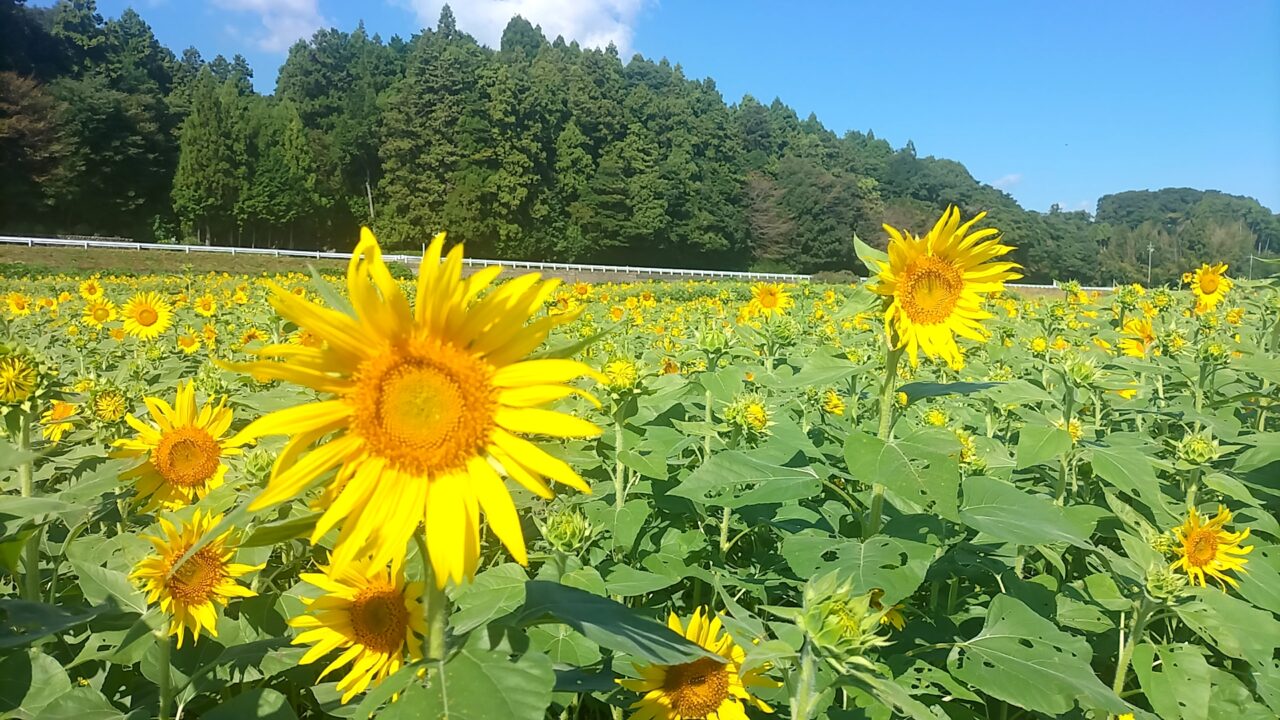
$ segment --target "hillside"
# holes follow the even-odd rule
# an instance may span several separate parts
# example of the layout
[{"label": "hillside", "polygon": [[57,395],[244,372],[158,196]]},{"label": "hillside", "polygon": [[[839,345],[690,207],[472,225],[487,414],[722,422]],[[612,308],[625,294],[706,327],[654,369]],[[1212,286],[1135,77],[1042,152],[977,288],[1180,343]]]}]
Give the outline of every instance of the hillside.
[{"label": "hillside", "polygon": [[920,230],[949,202],[973,213],[984,209],[1013,245],[1031,280],[1076,279],[1092,284],[1145,279],[1149,243],[1155,282],[1174,280],[1188,266],[1213,259],[1246,264],[1250,252],[1275,253],[1280,246],[1280,219],[1252,199],[1187,189],[1119,193],[1101,198],[1096,213],[1026,211],[1004,192],[975,180],[957,160],[918,156],[912,144],[896,149],[870,131],[836,135],[813,116],[803,119],[779,100],[766,104],[750,96],[727,104],[712,79],[690,79],[678,65],[549,39],[525,20],[513,17],[496,51],[457,30],[447,6],[435,28],[387,42],[362,30],[325,30],[292,47],[272,96],[255,94],[244,58],[204,60],[194,47],[177,54],[162,46],[137,12],[106,21],[87,0],[40,9],[0,0],[0,214],[0,231],[124,235],[132,238],[303,247],[346,247],[360,224],[371,224],[392,247],[413,247],[441,228],[476,256],[811,272],[853,267],[852,235],[883,243],[882,222]]}]

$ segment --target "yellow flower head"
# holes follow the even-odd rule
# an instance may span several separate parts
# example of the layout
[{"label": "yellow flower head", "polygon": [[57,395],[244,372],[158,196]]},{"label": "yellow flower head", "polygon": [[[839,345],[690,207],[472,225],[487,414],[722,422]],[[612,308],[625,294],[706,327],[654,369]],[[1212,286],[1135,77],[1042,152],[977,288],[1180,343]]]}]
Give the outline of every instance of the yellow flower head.
[{"label": "yellow flower head", "polygon": [[193,307],[196,313],[205,317],[210,317],[215,314],[217,307],[216,301],[212,295],[206,294],[194,300]]},{"label": "yellow flower head", "polygon": [[1221,505],[1218,514],[1205,522],[1194,507],[1190,509],[1188,520],[1173,531],[1177,541],[1174,548],[1179,557],[1171,566],[1172,570],[1183,569],[1187,574],[1191,583],[1206,586],[1206,575],[1211,577],[1225,590],[1227,584],[1238,588],[1238,580],[1223,573],[1227,571],[1247,572],[1244,567],[1248,560],[1242,557],[1252,551],[1253,546],[1242,547],[1238,544],[1251,534],[1248,528],[1236,533],[1227,532],[1223,528],[1232,519],[1232,513]]},{"label": "yellow flower head", "polygon": [[188,329],[188,331],[177,338],[177,348],[184,354],[189,355],[193,354],[199,350],[201,346],[201,341],[192,330]]},{"label": "yellow flower head", "polygon": [[130,335],[146,340],[153,339],[161,334],[169,327],[172,317],[172,306],[157,292],[144,292],[135,295],[123,306],[122,313],[124,320],[124,331]]},{"label": "yellow flower head", "polygon": [[86,305],[82,315],[82,322],[87,326],[102,328],[106,323],[115,319],[117,314],[116,307],[111,301],[104,298],[90,300]]},{"label": "yellow flower head", "polygon": [[28,399],[36,390],[37,380],[36,370],[31,362],[24,356],[18,354],[0,355],[0,403],[13,404],[21,403]]},{"label": "yellow flower head", "polygon": [[62,401],[55,401],[50,409],[41,415],[40,421],[43,426],[41,432],[44,438],[55,444],[61,441],[64,434],[74,428],[71,420],[77,409],[76,405]]},{"label": "yellow flower head", "polygon": [[297,497],[331,469],[338,469],[319,505],[324,509],[311,538],[314,543],[334,527],[342,527],[330,562],[337,571],[372,553],[374,566],[402,562],[413,530],[425,523],[429,554],[438,584],[473,578],[480,556],[480,512],[517,562],[528,562],[521,525],[503,475],[545,499],[553,495],[548,478],[589,493],[589,488],[572,468],[521,436],[531,434],[561,438],[594,437],[601,429],[586,420],[538,406],[575,394],[587,395],[568,384],[580,376],[601,377],[584,363],[566,359],[526,360],[555,327],[575,320],[574,312],[530,320],[544,307],[559,283],[530,273],[489,290],[500,269],[492,266],[463,279],[461,245],[452,249],[442,263],[445,235],[438,235],[424,253],[413,306],[389,271],[373,234],[366,228],[348,266],[347,288],[356,317],[318,305],[273,286],[270,302],[282,316],[324,340],[320,347],[277,344],[253,351],[263,360],[232,366],[262,381],[277,379],[308,387],[324,395],[323,400],[277,411],[254,422],[241,433],[248,439],[280,433],[292,436],[278,458],[267,487],[249,506],[256,511]]},{"label": "yellow flower head", "polygon": [[777,688],[780,684],[764,676],[769,666],[742,671],[746,652],[727,634],[722,635],[721,619],[700,607],[694,613],[686,628],[674,613],[669,616],[668,627],[721,658],[706,657],[677,665],[635,665],[639,679],[619,679],[617,683],[644,696],[632,705],[634,720],[746,719],[745,708],[751,705],[768,714],[773,711],[769,705],[752,695],[752,688]]},{"label": "yellow flower head", "polygon": [[198,641],[202,628],[216,638],[217,605],[225,606],[232,597],[252,597],[257,594],[236,582],[236,578],[263,567],[232,563],[234,549],[231,530],[226,531],[206,544],[175,570],[176,562],[202,538],[222,521],[222,515],[202,514],[197,510],[191,522],[183,524],[180,530],[163,517],[159,520],[165,537],[145,536],[157,552],[139,561],[130,578],[141,583],[149,604],[158,604],[160,610],[170,616],[169,635],[176,635],[178,648],[182,647],[185,631],[189,630],[194,641]]},{"label": "yellow flower head", "polygon": [[1123,337],[1117,342],[1124,354],[1135,357],[1145,357],[1155,344],[1157,339],[1150,320],[1134,318],[1125,322],[1123,329]]},{"label": "yellow flower head", "polygon": [[7,294],[7,304],[10,315],[17,317],[28,316],[32,311],[32,304],[29,297],[21,293],[14,291]]},{"label": "yellow flower head", "polygon": [[92,301],[103,298],[103,288],[97,276],[93,276],[81,282],[78,288],[80,295],[86,300]]},{"label": "yellow flower head", "polygon": [[750,302],[750,308],[754,313],[770,317],[776,314],[781,315],[794,305],[794,301],[788,293],[784,285],[780,283],[770,283],[758,282],[751,286],[752,298]]},{"label": "yellow flower head", "polygon": [[620,359],[608,363],[604,368],[603,373],[607,380],[607,384],[610,389],[621,391],[631,389],[636,386],[639,374],[637,365],[634,361],[627,359]]},{"label": "yellow flower head", "polygon": [[823,394],[822,403],[822,409],[826,413],[838,416],[843,416],[846,409],[846,405],[843,399],[837,391],[833,389],[829,389]]},{"label": "yellow flower head", "polygon": [[222,484],[227,469],[223,457],[239,453],[244,440],[237,437],[223,439],[232,421],[232,412],[221,398],[216,405],[212,399],[199,408],[196,404],[194,382],[180,384],[173,407],[159,397],[146,397],[144,401],[150,414],[151,424],[146,424],[130,414],[125,419],[138,434],[133,438],[123,438],[115,442],[114,457],[145,458],[144,462],[121,475],[121,480],[134,480],[139,498],[146,501],[144,509],[148,511],[160,508],[171,510],[192,504]]},{"label": "yellow flower head", "polygon": [[1196,299],[1196,312],[1202,313],[1212,309],[1221,301],[1234,284],[1225,274],[1228,267],[1224,262],[1216,265],[1204,264],[1195,271],[1191,283],[1191,287]]},{"label": "yellow flower head", "polygon": [[1016,263],[996,260],[1014,249],[999,242],[998,230],[990,228],[969,232],[986,214],[981,213],[962,225],[960,211],[950,206],[926,236],[920,238],[884,225],[890,237],[887,262],[879,262],[879,275],[873,290],[889,299],[885,315],[886,325],[897,347],[905,347],[914,366],[922,350],[927,357],[941,357],[953,366],[962,362],[955,335],[981,342],[989,335],[980,322],[992,316],[980,307],[984,296],[1002,290],[1005,282],[1020,278]]},{"label": "yellow flower head", "polygon": [[351,667],[337,685],[343,703],[372,686],[376,686],[402,666],[406,652],[411,662],[422,658],[422,637],[427,631],[420,602],[423,591],[423,582],[406,582],[402,569],[377,568],[366,561],[358,561],[341,570],[329,568],[323,573],[302,573],[301,579],[325,591],[319,598],[304,598],[307,613],[290,619],[287,624],[301,630],[291,643],[313,645],[299,662],[308,665],[338,649],[343,651],[321,674],[321,678],[349,663]]}]

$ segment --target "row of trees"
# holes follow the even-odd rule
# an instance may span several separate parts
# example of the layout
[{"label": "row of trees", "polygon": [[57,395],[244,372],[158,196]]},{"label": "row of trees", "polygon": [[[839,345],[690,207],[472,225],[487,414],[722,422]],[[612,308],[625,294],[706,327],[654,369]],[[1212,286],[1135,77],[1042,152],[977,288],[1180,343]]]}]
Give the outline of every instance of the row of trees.
[{"label": "row of trees", "polygon": [[1280,249],[1280,219],[1251,199],[1185,188],[1104,196],[1096,212],[1026,212],[1008,194],[976,181],[958,161],[918,156],[912,144],[896,149],[870,132],[832,133],[812,115],[804,120],[777,99],[766,105],[749,96],[728,106],[711,79],[689,80],[678,65],[637,56],[624,64],[614,49],[582,49],[514,17],[494,51],[457,29],[447,5],[436,25],[406,41],[335,30],[323,30],[290,49],[272,96],[255,94],[244,58],[203,60],[194,48],[174,56],[133,10],[104,21],[91,0],[65,0],[47,9],[0,1],[0,229],[108,234],[146,239],[345,248],[360,224],[371,224],[391,246],[416,247],[440,228],[468,244],[468,253],[498,257],[814,271],[852,268],[852,234],[883,242],[881,222],[921,229],[948,203],[990,212],[1033,279],[1076,279],[1093,283],[1145,279],[1150,245],[1155,280],[1171,280],[1190,264],[1210,259],[1234,262]]}]

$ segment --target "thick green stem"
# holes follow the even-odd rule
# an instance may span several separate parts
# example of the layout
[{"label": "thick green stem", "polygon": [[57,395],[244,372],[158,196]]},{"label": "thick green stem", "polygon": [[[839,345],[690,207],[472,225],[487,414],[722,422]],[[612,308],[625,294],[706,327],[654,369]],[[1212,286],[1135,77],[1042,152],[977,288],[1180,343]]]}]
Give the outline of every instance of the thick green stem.
[{"label": "thick green stem", "polygon": [[1140,606],[1135,612],[1131,632],[1127,640],[1123,640],[1113,683],[1113,691],[1117,694],[1122,693],[1127,677],[1127,673],[1135,648],[1142,639],[1152,609],[1148,600],[1144,598]]},{"label": "thick green stem", "polygon": [[[886,441],[891,437],[896,399],[895,394],[897,375],[897,368],[903,352],[901,348],[890,347],[886,353],[885,373],[882,382],[880,394],[879,438]],[[884,486],[876,482],[872,488],[872,495],[866,523],[863,529],[863,538],[870,538],[879,532],[882,518]]]},{"label": "thick green stem", "polygon": [[812,716],[817,695],[816,688],[816,661],[810,641],[806,638],[802,646],[799,663],[799,677],[794,689],[791,704],[792,716],[793,720],[809,720]]},{"label": "thick green stem", "polygon": [[720,553],[722,561],[726,555],[729,548],[729,537],[728,539],[731,515],[731,508],[726,506],[723,509],[720,526]]},{"label": "thick green stem", "polygon": [[1187,492],[1187,505],[1188,509],[1196,507],[1196,498],[1203,470],[1201,466],[1197,465],[1192,469],[1189,480]]},{"label": "thick green stem", "polygon": [[159,701],[158,716],[160,720],[169,720],[173,696],[173,690],[171,678],[171,649],[172,641],[162,628],[154,633],[156,640],[159,657],[158,661],[159,669],[158,689]]},{"label": "thick green stem", "polygon": [[624,440],[624,430],[620,407],[615,414],[615,470],[614,474],[615,494],[615,509],[620,511],[623,507],[625,501],[626,485],[625,466],[621,456]]},{"label": "thick green stem", "polygon": [[703,454],[702,461],[705,462],[710,458],[712,441],[714,434],[713,399],[710,390],[706,390],[704,398],[705,410],[705,422],[706,426],[703,441]]},{"label": "thick green stem", "polygon": [[[19,418],[17,445],[21,461],[17,467],[21,497],[33,497],[35,493],[33,463],[30,455],[31,445],[31,420],[29,415],[23,411]],[[26,541],[25,550],[24,582],[23,591],[25,597],[32,602],[39,602],[41,583],[39,565],[39,548],[41,531],[37,528]]]},{"label": "thick green stem", "polygon": [[446,651],[448,608],[448,599],[442,586],[438,585],[434,570],[431,563],[422,530],[414,535],[422,562],[424,587],[422,601],[427,629],[425,656],[425,660],[443,663]]}]

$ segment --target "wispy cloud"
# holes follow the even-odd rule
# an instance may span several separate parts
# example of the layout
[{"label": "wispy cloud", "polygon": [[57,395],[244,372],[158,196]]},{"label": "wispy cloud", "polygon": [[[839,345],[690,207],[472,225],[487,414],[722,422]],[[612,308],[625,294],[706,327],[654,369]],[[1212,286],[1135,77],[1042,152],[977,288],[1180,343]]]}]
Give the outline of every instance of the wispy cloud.
[{"label": "wispy cloud", "polygon": [[1017,185],[1022,181],[1023,177],[1022,173],[1009,173],[997,179],[991,183],[992,186],[999,189],[1006,190]]},{"label": "wispy cloud", "polygon": [[[634,21],[649,0],[461,0],[456,0],[449,4],[454,13],[459,29],[476,37],[478,41],[492,47],[499,46],[502,32],[512,17],[518,15],[541,27],[549,40],[559,36],[587,47],[604,47],[613,42],[624,58],[630,53]],[[445,0],[399,0],[408,4],[425,26],[434,27]]]},{"label": "wispy cloud", "polygon": [[261,23],[261,30],[253,39],[261,49],[272,52],[279,52],[285,50],[296,41],[310,36],[315,30],[325,25],[326,21],[320,13],[317,0],[214,0],[216,5],[227,10],[257,15]]}]

